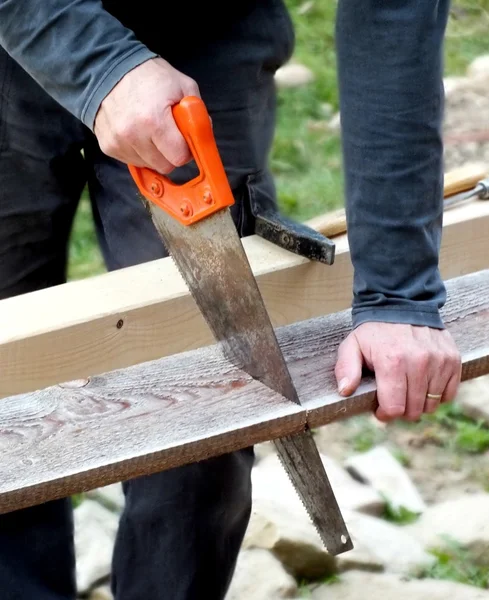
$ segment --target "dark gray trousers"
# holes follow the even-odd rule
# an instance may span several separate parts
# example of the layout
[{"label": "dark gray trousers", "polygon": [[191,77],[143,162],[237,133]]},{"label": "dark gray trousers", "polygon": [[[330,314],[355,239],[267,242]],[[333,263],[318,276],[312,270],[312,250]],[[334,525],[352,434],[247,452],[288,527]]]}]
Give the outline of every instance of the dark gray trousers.
[{"label": "dark gray trousers", "polygon": [[[109,271],[163,257],[166,253],[136,192],[126,166],[103,155],[92,133],[48,96],[1,48],[0,51],[0,297],[5,298],[65,282],[67,249],[72,223],[82,189],[88,185],[99,242]],[[226,594],[249,517],[251,505],[250,473],[254,457],[253,448],[124,483],[126,504],[120,523],[113,559],[113,590],[116,600],[221,600]],[[261,3],[216,41],[207,39],[190,53],[160,51],[173,65],[196,79],[212,118],[216,138],[235,196],[234,217],[241,236],[253,233],[253,218],[249,208],[251,196],[255,202],[275,202],[274,185],[266,165],[274,129],[275,103],[273,73],[291,54],[293,43],[292,25],[279,1]],[[71,600],[76,596],[72,508],[69,498],[0,516],[0,597],[4,600]],[[177,171],[175,178],[187,179],[193,174],[191,165]],[[156,40],[147,40],[148,45],[159,51]]]}]

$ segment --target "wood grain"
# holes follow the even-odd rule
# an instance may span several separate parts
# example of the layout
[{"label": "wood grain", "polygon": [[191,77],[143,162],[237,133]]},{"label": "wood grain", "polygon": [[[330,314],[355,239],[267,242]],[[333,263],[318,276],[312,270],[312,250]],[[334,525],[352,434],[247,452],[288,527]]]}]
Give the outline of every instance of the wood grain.
[{"label": "wood grain", "polygon": [[[301,407],[287,401],[227,363],[215,345],[127,368],[33,393],[5,398],[0,401],[0,512],[5,512],[126,479],[167,469],[301,431],[306,426],[316,427],[374,409],[376,403],[374,380],[365,378],[355,396],[345,399],[337,395],[333,371],[338,345],[350,329],[350,315],[347,311],[278,328],[277,335],[303,403]],[[449,298],[443,315],[462,353],[464,365],[463,378],[468,379],[489,373],[489,269],[448,281]]]},{"label": "wood grain", "polygon": [[286,400],[227,363],[214,345],[196,353],[168,358],[95,377],[89,381],[79,380],[62,387],[58,386],[30,394],[5,398],[0,401],[0,512],[67,495],[109,483],[173,467],[220,454],[250,444],[287,433],[296,433],[304,429],[306,414],[301,407]]},{"label": "wood grain", "polygon": [[[0,384],[0,397],[37,390],[60,382],[101,373],[209,345],[213,339],[208,327],[190,295],[172,260],[168,258],[0,301],[0,363],[3,369]],[[352,268],[346,235],[336,238],[336,259],[332,266],[312,262],[287,252],[256,236],[249,236],[243,243],[274,326],[281,326],[349,308],[352,294]],[[442,275],[446,279],[488,268],[489,260],[489,202],[475,202],[450,209],[445,215],[440,264]]]}]

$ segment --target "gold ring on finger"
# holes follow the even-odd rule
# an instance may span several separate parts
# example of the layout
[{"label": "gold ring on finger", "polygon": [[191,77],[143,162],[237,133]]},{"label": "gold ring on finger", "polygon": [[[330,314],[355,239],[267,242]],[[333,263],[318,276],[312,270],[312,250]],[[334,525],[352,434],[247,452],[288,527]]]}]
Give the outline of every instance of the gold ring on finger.
[{"label": "gold ring on finger", "polygon": [[427,396],[427,398],[431,399],[440,400],[442,398],[442,394],[434,394],[428,393]]}]

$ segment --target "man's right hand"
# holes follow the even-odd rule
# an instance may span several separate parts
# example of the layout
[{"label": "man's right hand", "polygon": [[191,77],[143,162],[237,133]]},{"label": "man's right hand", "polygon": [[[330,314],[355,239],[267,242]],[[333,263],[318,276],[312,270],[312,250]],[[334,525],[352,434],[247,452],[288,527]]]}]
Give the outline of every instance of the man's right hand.
[{"label": "man's right hand", "polygon": [[95,118],[94,131],[102,151],[106,154],[125,163],[141,167],[148,167],[164,174],[168,174],[176,167],[186,164],[192,157],[189,149],[174,120],[171,108],[186,96],[200,96],[198,85],[195,81],[175,69],[167,62],[160,58],[154,58],[143,63],[126,74],[104,99]]}]

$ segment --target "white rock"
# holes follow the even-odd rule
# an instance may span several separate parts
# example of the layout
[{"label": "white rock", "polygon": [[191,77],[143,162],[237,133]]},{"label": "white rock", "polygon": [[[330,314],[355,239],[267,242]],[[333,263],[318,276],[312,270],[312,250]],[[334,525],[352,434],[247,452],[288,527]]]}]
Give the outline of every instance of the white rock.
[{"label": "white rock", "polygon": [[407,526],[407,530],[427,548],[440,547],[446,547],[447,541],[454,540],[471,553],[473,559],[483,565],[487,565],[489,553],[489,494],[482,493],[448,501],[429,507],[415,524]]},{"label": "white rock", "polygon": [[297,584],[295,580],[283,567],[277,558],[265,550],[255,549],[257,550],[243,550],[239,554],[235,573],[225,600],[276,600],[295,597],[298,592]]},{"label": "white rock", "polygon": [[[378,515],[382,514],[385,504],[380,494],[367,485],[355,481],[343,467],[336,461],[321,454],[322,460],[339,504],[342,509],[347,509],[373,515]],[[254,500],[265,498],[270,499],[286,507],[293,508],[304,513],[303,505],[276,454],[275,453],[262,459],[253,470],[252,474],[253,496]]]},{"label": "white rock", "polygon": [[314,73],[307,67],[297,63],[289,63],[279,68],[275,74],[275,81],[278,88],[282,89],[287,88],[304,86],[310,83],[314,80]]},{"label": "white rock", "polygon": [[353,475],[369,485],[386,498],[395,509],[405,508],[414,513],[422,513],[426,508],[426,504],[404,468],[385,446],[377,446],[366,452],[352,456],[345,462],[345,466]]},{"label": "white rock", "polygon": [[376,574],[352,571],[341,576],[341,582],[330,585],[323,585],[312,592],[312,600],[448,600],[489,600],[489,592],[472,586],[447,581],[433,580],[428,579],[407,581],[399,576],[393,575]]},{"label": "white rock", "polygon": [[481,419],[489,425],[489,376],[485,376],[464,382],[461,384],[455,401],[460,407],[463,413],[470,418],[477,420]]},{"label": "white rock", "polygon": [[265,458],[275,453],[275,448],[272,442],[264,442],[255,445],[254,449],[255,455],[255,466]]},{"label": "white rock", "polygon": [[243,543],[243,549],[259,548],[269,550],[279,559],[286,569],[299,578],[316,578],[333,572],[335,568],[335,562],[334,557],[327,553],[316,530],[307,515],[304,509],[297,510],[296,506],[287,507],[274,500],[262,498],[254,501],[249,525]]},{"label": "white rock", "polygon": [[100,587],[93,590],[89,596],[89,600],[113,600],[113,596],[111,592],[110,587],[106,586],[102,587]]},{"label": "white rock", "polygon": [[467,76],[474,78],[484,78],[489,80],[489,54],[485,54],[478,57],[472,61],[467,70]]},{"label": "white rock", "polygon": [[435,558],[426,552],[420,542],[406,531],[405,527],[398,526],[380,519],[354,512],[344,512],[344,518],[353,541],[354,549],[336,557],[339,570],[343,571],[361,567],[366,570],[383,570],[398,574],[418,573],[424,568],[433,564]]},{"label": "white rock", "polygon": [[445,95],[448,100],[454,93],[455,93],[462,88],[467,85],[468,78],[464,77],[460,77],[450,76],[452,77],[447,77],[443,79]]},{"label": "white rock", "polygon": [[94,500],[98,501],[111,511],[121,512],[125,503],[125,499],[121,483],[116,483],[87,492],[87,497]]},{"label": "white rock", "polygon": [[298,14],[301,15],[305,14],[311,10],[314,6],[315,2],[312,0],[310,0],[305,2],[301,5],[297,11]]},{"label": "white rock", "polygon": [[243,543],[243,548],[262,548],[273,552],[287,569],[298,578],[317,578],[334,572],[360,568],[371,571],[387,570],[398,573],[416,572],[420,568],[431,565],[435,559],[425,551],[421,543],[411,536],[402,528],[380,519],[353,511],[343,510],[343,514],[354,543],[354,549],[334,557],[328,554],[306,512],[300,504],[292,503],[288,506],[284,505],[281,491],[277,490],[276,497],[258,498],[254,500],[250,521]]},{"label": "white rock", "polygon": [[338,133],[341,131],[341,116],[339,112],[338,111],[331,119],[328,124],[328,126],[329,130]]},{"label": "white rock", "polygon": [[118,525],[118,516],[94,501],[87,499],[74,510],[75,530],[76,571],[78,590],[81,595],[91,589],[95,583],[108,576],[111,571],[111,566],[113,547]]}]

